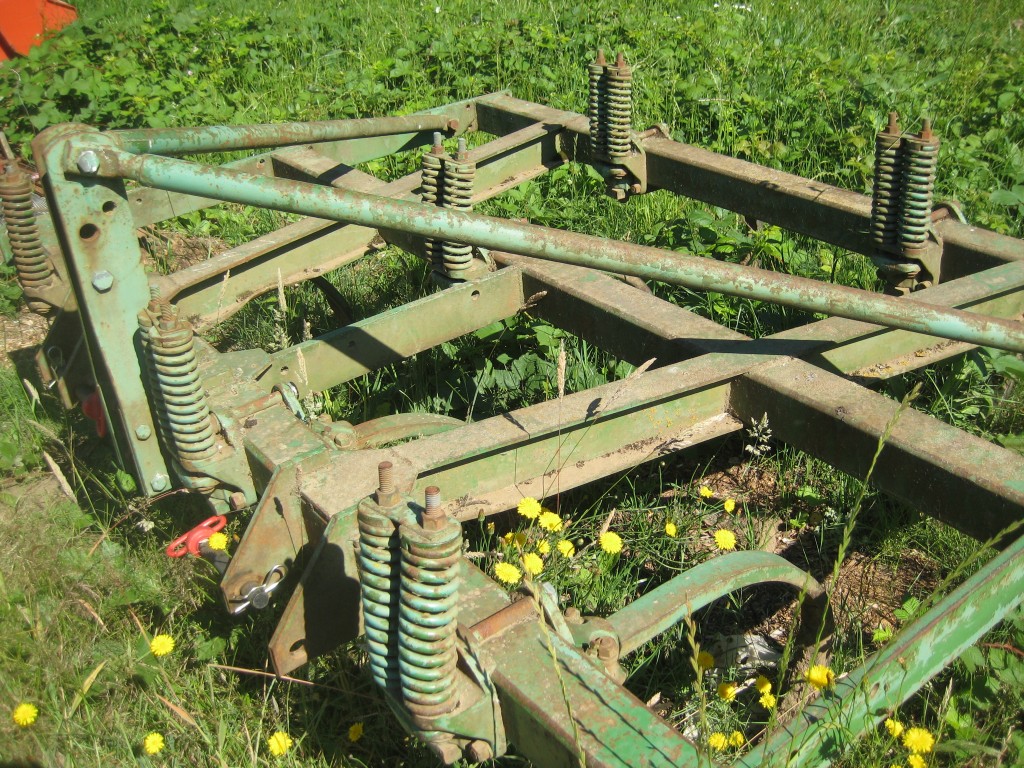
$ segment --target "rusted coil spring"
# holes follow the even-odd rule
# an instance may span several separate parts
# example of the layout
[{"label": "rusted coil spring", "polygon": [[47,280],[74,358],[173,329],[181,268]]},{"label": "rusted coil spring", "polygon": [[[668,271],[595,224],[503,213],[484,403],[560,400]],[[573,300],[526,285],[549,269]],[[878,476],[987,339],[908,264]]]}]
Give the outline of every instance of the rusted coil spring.
[{"label": "rusted coil spring", "polygon": [[193,331],[189,324],[173,317],[168,310],[161,316],[160,321],[150,329],[149,351],[153,365],[152,369],[160,392],[159,406],[162,412],[162,422],[168,431],[181,462],[209,459],[215,453],[215,440],[212,418],[198,374]]},{"label": "rusted coil spring", "polygon": [[880,132],[876,138],[874,182],[871,220],[873,241],[880,250],[892,253],[897,251],[899,246],[899,223],[903,172],[901,158],[902,137],[897,133]]},{"label": "rusted coil spring", "polygon": [[457,603],[462,540],[460,527],[456,524],[448,524],[444,538],[428,543],[402,535],[399,635],[399,665],[403,700],[410,712],[421,717],[433,717],[450,711],[458,705],[455,682],[457,657],[456,636]]},{"label": "rusted coil spring", "polygon": [[[438,206],[442,204],[443,170],[442,162],[443,152],[440,133],[434,133],[434,144],[432,149],[424,154],[421,159],[421,202]],[[441,271],[443,267],[443,260],[441,250],[441,244],[433,238],[427,238],[425,242],[425,255],[429,260],[435,271]]]},{"label": "rusted coil spring", "polygon": [[[46,285],[54,273],[41,240],[33,206],[32,184],[28,175],[14,163],[6,163],[0,179],[0,200],[19,282],[27,294]],[[30,310],[40,314],[47,314],[53,310],[48,303],[35,299],[29,294],[27,300]]]},{"label": "rusted coil spring", "polygon": [[607,155],[607,149],[605,129],[606,111],[606,62],[603,50],[599,50],[596,61],[588,66],[589,80],[589,101],[588,112],[590,136],[591,161],[606,159]]},{"label": "rusted coil spring", "polygon": [[[475,180],[476,164],[467,160],[465,141],[460,139],[458,152],[456,158],[445,161],[442,195],[444,208],[464,212],[472,212],[472,198]],[[460,273],[469,268],[472,262],[472,245],[445,241],[442,245],[443,264],[446,274],[451,278],[460,278]]]},{"label": "rusted coil spring", "polygon": [[632,72],[620,56],[616,66],[607,68],[607,135],[606,139],[608,159],[614,164],[628,157],[630,153],[630,134],[632,118]]},{"label": "rusted coil spring", "polygon": [[396,626],[398,611],[398,536],[394,523],[384,515],[362,507],[358,511],[360,584],[365,633],[369,655],[371,673],[378,686],[397,694],[400,688],[398,664],[398,644]]},{"label": "rusted coil spring", "polygon": [[933,192],[939,144],[938,139],[933,137],[911,137],[904,138],[903,189],[903,202],[900,217],[900,243],[905,251],[914,251],[922,248],[927,240],[931,219]]}]

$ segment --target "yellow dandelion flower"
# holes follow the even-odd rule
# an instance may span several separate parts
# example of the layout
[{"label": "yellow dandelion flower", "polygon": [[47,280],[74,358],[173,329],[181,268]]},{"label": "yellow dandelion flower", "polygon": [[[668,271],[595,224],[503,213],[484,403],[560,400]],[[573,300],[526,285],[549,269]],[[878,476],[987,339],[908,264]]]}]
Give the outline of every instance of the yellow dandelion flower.
[{"label": "yellow dandelion flower", "polygon": [[669,521],[665,523],[665,528],[664,528],[666,535],[673,538],[676,537],[678,530],[676,524],[673,522]]},{"label": "yellow dandelion flower", "polygon": [[717,751],[724,751],[728,745],[728,738],[724,733],[718,732],[714,732],[708,739],[708,746]]},{"label": "yellow dandelion flower", "polygon": [[524,555],[522,559],[523,567],[525,571],[534,576],[539,575],[543,570],[544,565],[542,559],[535,553],[530,552]]},{"label": "yellow dandelion flower", "polygon": [[736,503],[734,499],[728,498],[724,503],[724,510],[728,513],[733,513],[736,507]]},{"label": "yellow dandelion flower", "polygon": [[160,657],[170,654],[175,649],[175,640],[171,635],[165,634],[157,634],[152,639],[150,643],[150,651],[153,656]]},{"label": "yellow dandelion flower", "polygon": [[714,539],[717,547],[722,551],[735,550],[737,541],[735,534],[731,531],[726,529],[719,529],[714,534]]},{"label": "yellow dandelion flower", "polygon": [[146,754],[151,755],[157,754],[162,751],[165,745],[164,738],[159,732],[152,732],[145,737],[143,743],[143,748]]},{"label": "yellow dandelion flower", "polygon": [[831,686],[834,684],[835,674],[829,667],[822,665],[813,665],[808,671],[806,675],[806,679],[808,683],[818,690],[822,690]]},{"label": "yellow dandelion flower", "polygon": [[26,728],[32,725],[37,719],[39,711],[37,707],[31,703],[23,702],[18,705],[12,712],[12,719],[15,724],[22,728]]},{"label": "yellow dandelion flower", "polygon": [[734,730],[729,736],[729,745],[736,748],[742,747],[746,742],[744,735],[740,731]]},{"label": "yellow dandelion flower", "polygon": [[769,692],[760,695],[759,702],[763,708],[770,711],[775,708],[777,701],[776,696]]},{"label": "yellow dandelion flower", "polygon": [[706,499],[710,498],[714,495],[712,490],[708,487],[703,485],[699,489],[699,497]]},{"label": "yellow dandelion flower", "polygon": [[537,545],[537,551],[541,556],[546,555],[550,553],[550,543],[546,540],[541,540]]},{"label": "yellow dandelion flower", "polygon": [[903,745],[911,752],[917,754],[922,754],[931,752],[935,742],[933,735],[928,730],[917,727],[913,727],[906,730],[903,736]]},{"label": "yellow dandelion flower", "polygon": [[711,653],[702,650],[697,655],[696,661],[698,667],[704,670],[708,670],[714,667],[715,663],[714,657]]},{"label": "yellow dandelion flower", "polygon": [[567,558],[573,557],[575,553],[575,548],[572,542],[568,540],[562,539],[557,543],[556,547],[560,554]]},{"label": "yellow dandelion flower", "polygon": [[908,768],[925,768],[926,762],[924,758],[920,755],[915,753],[908,756],[907,759]]},{"label": "yellow dandelion flower", "polygon": [[503,541],[506,545],[519,547],[520,548],[526,544],[527,538],[524,532],[508,532],[502,537]]},{"label": "yellow dandelion flower", "polygon": [[905,768],[902,764],[896,763],[894,763],[889,766],[889,768]]},{"label": "yellow dandelion flower", "polygon": [[495,565],[494,574],[498,580],[510,585],[515,585],[521,580],[522,576],[520,569],[511,563],[504,562],[500,562]]},{"label": "yellow dandelion flower", "polygon": [[763,675],[759,675],[754,684],[755,689],[761,694],[770,693],[772,688],[772,684],[770,680]]},{"label": "yellow dandelion flower", "polygon": [[623,543],[621,537],[617,534],[613,532],[607,532],[602,534],[599,538],[600,547],[606,552],[610,554],[616,554],[622,551]]},{"label": "yellow dandelion flower", "polygon": [[228,543],[228,538],[224,533],[218,532],[214,532],[207,541],[207,545],[209,549],[217,551],[226,551]]},{"label": "yellow dandelion flower", "polygon": [[563,521],[557,514],[545,508],[540,515],[538,521],[538,525],[545,530],[552,532],[558,532],[562,530],[563,526]]},{"label": "yellow dandelion flower", "polygon": [[495,534],[495,522],[488,522],[485,527],[486,532],[489,534]]},{"label": "yellow dandelion flower", "polygon": [[717,689],[717,693],[720,698],[725,701],[730,702],[735,700],[737,691],[737,687],[735,683],[729,682],[723,682],[718,685]]},{"label": "yellow dandelion flower", "polygon": [[892,738],[897,739],[903,734],[904,728],[903,724],[897,720],[889,718],[884,721],[885,727]]},{"label": "yellow dandelion flower", "polygon": [[541,504],[534,497],[523,497],[518,504],[517,510],[520,515],[531,520],[537,519],[542,510]]},{"label": "yellow dandelion flower", "polygon": [[358,741],[362,738],[364,731],[364,726],[363,722],[357,722],[350,726],[348,733],[348,737],[350,742],[354,743]]},{"label": "yellow dandelion flower", "polygon": [[268,747],[272,755],[276,757],[280,757],[286,754],[293,745],[293,740],[288,734],[282,731],[278,731],[268,738]]}]

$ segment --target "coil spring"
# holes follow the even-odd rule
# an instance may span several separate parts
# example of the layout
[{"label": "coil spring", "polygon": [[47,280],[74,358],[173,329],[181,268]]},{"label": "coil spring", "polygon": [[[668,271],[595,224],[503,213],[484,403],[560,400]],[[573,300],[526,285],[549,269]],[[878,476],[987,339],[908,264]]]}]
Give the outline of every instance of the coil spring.
[{"label": "coil spring", "polygon": [[397,633],[398,609],[398,570],[399,556],[398,535],[394,524],[388,517],[373,509],[361,506],[358,513],[360,581],[361,599],[371,672],[378,685],[397,694],[400,688]]},{"label": "coil spring", "polygon": [[[42,243],[33,206],[33,191],[30,177],[14,162],[5,164],[3,173],[0,177],[0,199],[19,281],[26,293],[45,286],[54,273]],[[36,313],[47,314],[53,309],[49,304],[29,296],[28,301],[29,308]]]},{"label": "coil spring", "polygon": [[900,244],[905,251],[920,249],[926,242],[931,221],[934,182],[939,146],[939,140],[931,134],[927,121],[920,137],[908,137],[904,139],[903,201],[899,224]]},{"label": "coil spring", "polygon": [[193,331],[190,324],[175,317],[171,308],[166,307],[159,321],[149,330],[149,352],[152,363],[151,369],[160,392],[158,407],[161,413],[161,422],[173,441],[180,461],[200,461],[211,457],[216,449],[212,418],[198,373]]},{"label": "coil spring", "polygon": [[[470,212],[472,209],[471,199],[473,194],[476,170],[476,164],[467,160],[465,141],[460,138],[458,154],[455,159],[450,159],[445,162],[442,195],[444,207],[451,210]],[[444,241],[442,247],[444,272],[451,278],[458,278],[459,273],[470,267],[472,260],[472,245]]]},{"label": "coil spring", "polygon": [[399,666],[403,699],[409,711],[422,717],[432,717],[451,711],[459,704],[455,686],[457,655],[455,637],[462,548],[461,528],[457,522],[449,521],[436,538],[426,543],[420,536],[408,536],[406,525],[400,529],[402,542],[399,632]]},{"label": "coil spring", "polygon": [[902,137],[891,115],[889,129],[878,134],[876,138],[871,224],[874,243],[881,250],[891,251],[898,249],[899,235],[900,204],[902,197]]},{"label": "coil spring", "polygon": [[[443,181],[444,170],[442,161],[443,151],[440,133],[435,133],[432,148],[421,157],[421,199],[424,204],[442,205]],[[442,259],[440,243],[433,238],[426,238],[425,243],[425,255],[437,271],[442,270]]]},{"label": "coil spring", "polygon": [[590,132],[591,161],[607,158],[607,141],[605,133],[606,105],[606,88],[607,84],[606,73],[606,62],[603,50],[599,50],[595,62],[588,66],[589,78],[589,103],[588,112]]},{"label": "coil spring", "polygon": [[632,73],[620,52],[617,59],[616,66],[607,68],[607,114],[606,141],[608,158],[613,162],[626,158],[630,153],[630,134],[632,119]]}]

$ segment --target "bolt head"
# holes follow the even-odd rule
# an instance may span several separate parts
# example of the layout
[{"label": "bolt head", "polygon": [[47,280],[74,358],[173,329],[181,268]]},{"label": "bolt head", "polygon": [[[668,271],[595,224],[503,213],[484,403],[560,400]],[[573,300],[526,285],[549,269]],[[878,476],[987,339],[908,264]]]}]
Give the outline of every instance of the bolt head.
[{"label": "bolt head", "polygon": [[138,425],[135,431],[136,436],[140,440],[146,440],[150,438],[152,434],[151,428],[147,425]]},{"label": "bolt head", "polygon": [[237,511],[244,508],[246,505],[246,498],[244,493],[240,491],[236,491],[231,494],[229,498],[229,505],[232,510]]},{"label": "bolt head", "polygon": [[151,479],[150,485],[153,491],[160,492],[167,490],[169,488],[170,482],[169,478],[166,474],[158,473]]},{"label": "bolt head", "polygon": [[494,756],[493,750],[491,746],[488,742],[481,740],[475,740],[468,745],[466,752],[467,759],[474,763],[479,763],[491,760]]},{"label": "bolt head", "polygon": [[95,273],[92,278],[92,284],[95,290],[102,293],[109,291],[112,287],[114,282],[114,277],[108,270],[102,270]]},{"label": "bolt head", "polygon": [[90,150],[86,150],[79,155],[76,164],[79,171],[84,174],[89,175],[95,175],[99,169],[99,158],[95,151]]}]

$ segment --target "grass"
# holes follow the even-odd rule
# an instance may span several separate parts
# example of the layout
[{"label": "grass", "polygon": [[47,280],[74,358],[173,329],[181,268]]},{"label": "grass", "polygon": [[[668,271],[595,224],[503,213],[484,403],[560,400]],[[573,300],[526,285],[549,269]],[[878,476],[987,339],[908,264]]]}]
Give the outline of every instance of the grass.
[{"label": "grass", "polygon": [[[405,113],[500,89],[559,108],[585,111],[585,63],[599,46],[624,49],[636,71],[636,127],[666,121],[680,140],[859,191],[869,190],[874,132],[893,107],[911,124],[928,115],[942,139],[938,195],[959,200],[970,221],[1020,237],[1024,230],[1024,96],[1020,77],[1024,40],[1015,3],[993,2],[977,8],[925,0],[916,3],[735,5],[691,2],[655,7],[598,0],[584,5],[468,0],[307,5],[228,1],[214,6],[134,0],[80,2],[82,21],[28,57],[0,67],[0,88],[14,96],[0,105],[0,124],[23,155],[32,134],[51,123],[72,119],[105,127],[303,120]],[[273,612],[230,621],[214,599],[215,575],[199,560],[168,561],[161,547],[202,514],[179,495],[144,504],[83,421],[28,400],[16,373],[0,370],[0,558],[0,711],[31,700],[41,713],[30,729],[0,718],[0,764],[75,765],[434,765],[415,740],[395,738],[395,721],[372,686],[359,645],[340,649],[303,670],[304,682],[279,681],[264,675]],[[861,484],[824,464],[768,440],[756,455],[747,434],[549,499],[572,527],[546,537],[552,550],[544,575],[583,612],[606,614],[716,552],[712,532],[728,527],[744,549],[755,545],[766,526],[782,526],[788,556],[822,579],[830,574]],[[359,421],[395,411],[426,410],[474,419],[556,395],[558,346],[566,347],[568,392],[624,378],[633,368],[528,316],[490,327],[325,394],[322,405],[333,417]],[[595,179],[583,169],[565,167],[483,205],[484,212],[730,260],[751,259],[821,279],[872,288],[874,271],[864,258],[771,228],[751,234],[734,215],[658,192],[619,206],[603,197]],[[1018,717],[1024,706],[1024,619],[1019,611],[899,710],[899,718],[940,734],[932,765],[1014,765],[1024,760]],[[704,646],[746,629],[771,633],[789,605],[776,591],[753,589],[720,601],[626,659],[630,689],[703,744],[710,732],[752,728],[771,719],[746,692],[732,705],[717,698],[716,686],[747,674],[727,665],[696,673],[688,634]],[[912,619],[932,587],[975,552],[976,542],[868,490],[847,550],[892,585],[883,598],[894,629]],[[963,428],[1012,445],[1022,431],[1015,358],[980,352],[892,382],[887,393],[900,400],[918,381],[924,388],[915,406]],[[330,276],[358,318],[427,292],[426,270],[394,250]],[[655,293],[752,336],[771,334],[809,319],[791,310],[655,285]],[[220,206],[176,221],[180,233],[238,243],[280,225],[281,217],[236,206]],[[275,295],[267,295],[215,330],[220,348],[266,347],[278,337]],[[485,567],[520,554],[502,535],[523,531],[534,548],[541,532],[511,514],[466,530]],[[335,323],[317,292],[296,286],[280,319],[290,340],[301,339],[305,319],[318,334]],[[832,663],[838,672],[855,666],[874,648],[877,612],[842,625]],[[840,762],[846,767],[903,764],[906,754],[883,729],[858,743]],[[72,505],[40,478],[44,449],[58,462],[78,497]],[[390,178],[413,170],[416,156],[367,163],[366,171]],[[618,556],[602,552],[597,534],[606,523],[626,541]],[[266,739],[280,729],[296,742],[282,759],[269,754]],[[153,658],[147,643],[158,632],[175,637],[174,653]],[[144,736],[162,732],[167,746],[156,758],[142,754]],[[577,550],[571,560],[554,554],[563,537]],[[359,722],[366,731],[353,742],[348,729]],[[728,498],[739,499],[735,514],[723,511]]]}]

